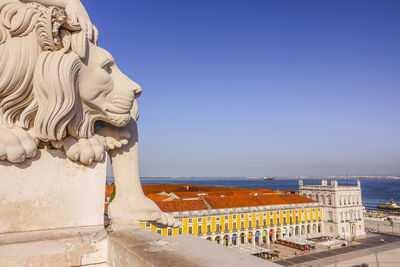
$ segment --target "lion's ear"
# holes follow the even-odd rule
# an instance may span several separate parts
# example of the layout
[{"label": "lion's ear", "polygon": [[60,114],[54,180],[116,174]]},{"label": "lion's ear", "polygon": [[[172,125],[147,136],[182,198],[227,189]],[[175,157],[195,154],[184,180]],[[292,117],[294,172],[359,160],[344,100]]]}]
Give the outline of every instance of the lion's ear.
[{"label": "lion's ear", "polygon": [[75,32],[71,33],[71,47],[72,51],[76,53],[81,59],[86,61],[87,62],[89,47],[89,42],[87,38],[87,34],[83,31],[78,31],[80,32]]},{"label": "lion's ear", "polygon": [[33,81],[34,101],[38,103],[38,108],[34,123],[34,128],[40,139],[45,141],[60,140],[65,137],[68,124],[74,117],[76,112],[76,108],[78,80],[78,75],[82,62],[73,52],[65,53],[62,51],[46,51],[41,53],[37,61]]}]

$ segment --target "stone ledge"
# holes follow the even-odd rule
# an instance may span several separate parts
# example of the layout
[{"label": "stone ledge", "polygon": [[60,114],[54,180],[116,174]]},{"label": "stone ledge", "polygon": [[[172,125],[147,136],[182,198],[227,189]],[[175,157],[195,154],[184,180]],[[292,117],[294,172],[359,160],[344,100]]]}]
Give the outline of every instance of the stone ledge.
[{"label": "stone ledge", "polygon": [[23,232],[10,233],[0,234],[0,246],[12,244],[31,242],[47,240],[53,240],[65,238],[69,238],[77,236],[93,236],[94,239],[101,239],[106,237],[107,233],[104,229],[104,225],[99,225],[97,226],[80,227],[72,228],[67,228],[46,230]]},{"label": "stone ledge", "polygon": [[184,235],[165,237],[141,228],[122,227],[110,233],[109,238],[109,263],[111,267],[144,266],[243,266],[280,266],[248,254],[243,253],[191,235]]},{"label": "stone ledge", "polygon": [[108,256],[108,242],[107,233],[102,226],[93,226],[91,227],[83,227],[38,231],[0,234],[0,266],[20,267],[24,266],[46,266],[50,267],[93,265],[107,266]]}]

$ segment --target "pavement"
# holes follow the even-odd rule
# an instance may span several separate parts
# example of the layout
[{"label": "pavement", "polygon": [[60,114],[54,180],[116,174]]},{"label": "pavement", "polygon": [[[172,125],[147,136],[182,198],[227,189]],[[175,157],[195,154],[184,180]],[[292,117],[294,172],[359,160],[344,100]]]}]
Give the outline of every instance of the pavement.
[{"label": "pavement", "polygon": [[373,231],[378,231],[376,232],[391,234],[400,235],[400,223],[396,220],[392,225],[390,221],[373,221],[366,219],[364,221],[366,230],[367,229],[371,229]]},{"label": "pavement", "polygon": [[302,256],[293,257],[274,262],[283,266],[305,266],[309,267],[322,266],[344,266],[366,266],[370,267],[377,266],[387,266],[400,267],[400,236],[397,236],[385,234],[373,234],[369,233],[365,238],[357,240],[357,244],[345,247],[317,252]]}]

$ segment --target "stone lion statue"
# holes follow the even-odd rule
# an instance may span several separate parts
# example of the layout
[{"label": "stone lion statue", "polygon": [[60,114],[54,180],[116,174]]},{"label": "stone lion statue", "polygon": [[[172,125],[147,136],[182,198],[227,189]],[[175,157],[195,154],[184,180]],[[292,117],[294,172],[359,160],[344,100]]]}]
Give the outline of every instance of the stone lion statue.
[{"label": "stone lion statue", "polygon": [[0,0],[0,159],[18,164],[35,156],[38,148],[45,147],[55,149],[64,150],[68,159],[87,165],[103,160],[105,153],[109,153],[114,173],[117,192],[115,199],[111,204],[109,214],[113,221],[128,224],[135,223],[139,220],[152,220],[170,226],[178,226],[173,217],[160,211],[156,204],[144,196],[138,175],[137,134],[136,122],[138,114],[136,98],[140,96],[142,90],[140,86],[122,73],[118,68],[111,54],[97,45],[98,34],[85,9],[79,0]]}]

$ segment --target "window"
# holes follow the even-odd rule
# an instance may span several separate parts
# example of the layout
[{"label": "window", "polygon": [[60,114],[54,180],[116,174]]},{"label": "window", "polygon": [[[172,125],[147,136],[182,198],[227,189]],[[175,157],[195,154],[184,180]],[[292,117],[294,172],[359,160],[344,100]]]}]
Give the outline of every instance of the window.
[{"label": "window", "polygon": [[202,223],[202,218],[200,216],[198,219],[198,223]]},{"label": "window", "polygon": [[346,198],[344,197],[343,201],[344,199],[344,205],[346,205]]},{"label": "window", "polygon": [[228,223],[225,223],[225,231],[229,231],[229,227]]},{"label": "window", "polygon": [[259,227],[259,220],[256,220],[256,226]]},{"label": "window", "polygon": [[179,233],[181,236],[182,232],[182,227],[179,227]]},{"label": "window", "polygon": [[325,206],[326,201],[325,203],[325,196],[322,196],[322,202]]},{"label": "window", "polygon": [[236,219],[236,215],[237,214],[233,215],[233,219]]},{"label": "window", "polygon": [[207,225],[207,233],[211,233],[211,225]]},{"label": "window", "polygon": [[244,229],[245,227],[245,222],[243,221],[241,221],[241,228]]},{"label": "window", "polygon": [[217,223],[216,226],[216,232],[220,232],[221,228],[219,223]]},{"label": "window", "polygon": [[270,221],[270,226],[274,226],[273,222],[273,218],[271,218]]},{"label": "window", "polygon": [[339,204],[342,205],[342,198],[339,199]]},{"label": "window", "polygon": [[236,229],[237,223],[235,222],[233,222],[233,229],[236,230],[237,228]]},{"label": "window", "polygon": [[198,234],[202,234],[202,226],[200,225],[198,225]]},{"label": "window", "polygon": [[331,210],[328,214],[328,220],[332,221],[332,213]]},{"label": "window", "polygon": [[249,221],[249,228],[252,227],[252,221]]},{"label": "window", "polygon": [[192,223],[192,218],[189,218],[189,223]]},{"label": "window", "polygon": [[150,227],[150,222],[146,222],[146,227]]},{"label": "window", "polygon": [[159,234],[161,234],[161,229],[158,229],[157,232]]},{"label": "window", "polygon": [[193,234],[193,231],[192,226],[189,226],[189,234]]},{"label": "window", "polygon": [[328,196],[328,205],[332,205],[332,203],[331,196]]},{"label": "window", "polygon": [[207,221],[210,222],[211,221],[211,217],[207,217]]},{"label": "window", "polygon": [[340,218],[342,222],[344,220],[343,216],[343,212],[340,212]]},{"label": "window", "polygon": [[228,218],[227,214],[225,217],[226,221]]},{"label": "window", "polygon": [[266,226],[266,219],[263,220],[263,225]]},{"label": "window", "polygon": [[170,227],[168,230],[168,236],[171,236],[172,234],[172,229]]}]

